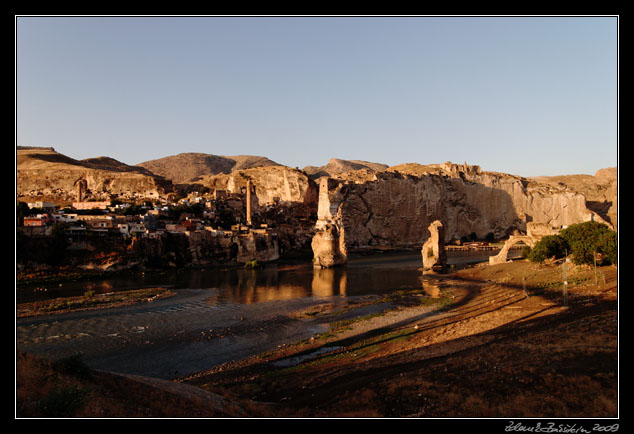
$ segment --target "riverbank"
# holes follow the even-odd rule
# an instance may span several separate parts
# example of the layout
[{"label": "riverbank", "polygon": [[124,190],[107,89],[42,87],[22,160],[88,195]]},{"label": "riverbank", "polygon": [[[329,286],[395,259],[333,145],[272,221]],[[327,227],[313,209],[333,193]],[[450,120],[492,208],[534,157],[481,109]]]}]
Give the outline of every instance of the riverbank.
[{"label": "riverbank", "polygon": [[[449,417],[618,417],[618,303],[618,270],[614,267],[602,267],[596,277],[592,268],[571,266],[567,269],[569,282],[566,307],[563,300],[561,267],[518,261],[499,265],[474,267],[431,278],[428,291],[403,291],[388,298],[360,298],[346,305],[325,303],[293,312],[294,317],[328,324],[328,330],[298,342],[290,342],[266,353],[220,365],[170,383],[190,386],[223,399],[237,410],[228,417],[410,417],[428,418]],[[208,417],[191,409],[195,399],[191,397],[169,407],[174,417]],[[82,397],[84,404],[72,414],[90,416],[91,394]],[[157,386],[151,395],[156,402],[177,392]],[[166,412],[148,402],[144,416],[160,417]],[[36,399],[19,393],[19,409],[28,407]],[[104,417],[111,417],[119,410],[121,418],[131,414],[121,407]],[[97,396],[107,385],[106,381],[90,391]],[[119,391],[121,402],[127,402],[123,386]],[[140,396],[136,406],[144,406],[148,399]],[[18,366],[18,373],[28,374]],[[133,381],[129,387],[140,387]]]},{"label": "riverbank", "polygon": [[266,402],[252,416],[273,417],[580,417],[601,418],[618,416],[617,269],[612,267],[601,268],[596,279],[590,267],[569,267],[568,299],[565,307],[561,286],[561,267],[519,261],[500,265],[476,267],[439,278],[450,287],[463,289],[449,306],[430,315],[411,315],[419,308],[413,307],[355,323],[345,333],[326,337],[322,342],[301,343],[242,363],[224,366],[181,380],[237,401]]},{"label": "riverbank", "polygon": [[16,306],[16,318],[22,318],[42,315],[61,314],[89,310],[103,309],[126,306],[138,303],[147,303],[158,299],[162,299],[174,296],[173,292],[165,288],[145,288],[136,290],[112,292],[101,294],[96,294],[92,291],[88,291],[80,296],[64,297],[47,300],[19,303]]}]

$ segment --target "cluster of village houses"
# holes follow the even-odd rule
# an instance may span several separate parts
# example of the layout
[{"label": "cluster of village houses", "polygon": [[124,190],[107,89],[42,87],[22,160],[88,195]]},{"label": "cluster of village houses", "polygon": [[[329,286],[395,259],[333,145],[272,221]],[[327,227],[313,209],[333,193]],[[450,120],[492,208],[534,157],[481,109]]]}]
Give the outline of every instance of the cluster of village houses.
[{"label": "cluster of village houses", "polygon": [[[119,234],[125,237],[135,236],[139,237],[158,238],[167,233],[187,234],[196,231],[209,231],[217,235],[233,235],[246,232],[265,233],[269,231],[265,224],[255,228],[240,224],[242,212],[244,208],[243,199],[232,194],[222,194],[219,190],[212,198],[195,197],[184,199],[173,205],[166,204],[147,208],[143,214],[135,215],[122,215],[121,211],[131,205],[127,204],[119,204],[113,205],[110,201],[94,202],[73,202],[71,209],[79,212],[69,212],[69,209],[59,210],[55,203],[41,201],[28,203],[29,208],[45,211],[38,214],[25,217],[23,221],[23,227],[29,227],[30,232],[43,235],[49,232],[53,224],[59,222],[68,224],[66,232],[70,237],[77,238],[89,232],[95,234]],[[215,221],[217,199],[232,211],[238,224],[232,226],[230,231],[212,227],[211,222]],[[171,221],[162,216],[168,215],[170,207],[176,205],[190,205],[198,202],[204,206],[202,215],[196,216],[184,212],[178,221]],[[91,213],[84,210],[95,210]]]}]

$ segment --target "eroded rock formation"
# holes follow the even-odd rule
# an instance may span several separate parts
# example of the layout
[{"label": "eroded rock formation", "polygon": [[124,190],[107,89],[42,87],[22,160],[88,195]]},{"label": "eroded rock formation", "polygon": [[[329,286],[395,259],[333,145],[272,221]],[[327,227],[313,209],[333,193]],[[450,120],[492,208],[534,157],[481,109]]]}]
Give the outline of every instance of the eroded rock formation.
[{"label": "eroded rock formation", "polygon": [[246,188],[249,179],[254,188],[253,197],[253,208],[274,204],[308,204],[316,205],[317,199],[317,185],[301,171],[284,166],[267,166],[241,170],[228,174],[205,177],[201,178],[200,183],[211,188],[225,190],[231,193],[239,193]]}]

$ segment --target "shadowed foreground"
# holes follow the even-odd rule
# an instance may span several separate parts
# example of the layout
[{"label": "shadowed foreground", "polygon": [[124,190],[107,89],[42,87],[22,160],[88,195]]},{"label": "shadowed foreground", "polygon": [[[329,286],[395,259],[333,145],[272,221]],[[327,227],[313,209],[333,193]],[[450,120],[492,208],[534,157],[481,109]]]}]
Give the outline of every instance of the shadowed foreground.
[{"label": "shadowed foreground", "polygon": [[17,417],[408,417],[429,418],[480,417],[618,418],[618,344],[617,268],[604,266],[596,277],[589,267],[571,267],[568,271],[569,289],[567,307],[563,305],[560,266],[518,262],[473,268],[446,275],[438,275],[439,299],[452,301],[433,310],[421,308],[417,294],[407,294],[407,301],[391,312],[347,322],[331,322],[331,332],[303,342],[281,347],[278,351],[223,365],[175,382],[94,372],[74,359],[54,363],[29,355],[17,354]]}]

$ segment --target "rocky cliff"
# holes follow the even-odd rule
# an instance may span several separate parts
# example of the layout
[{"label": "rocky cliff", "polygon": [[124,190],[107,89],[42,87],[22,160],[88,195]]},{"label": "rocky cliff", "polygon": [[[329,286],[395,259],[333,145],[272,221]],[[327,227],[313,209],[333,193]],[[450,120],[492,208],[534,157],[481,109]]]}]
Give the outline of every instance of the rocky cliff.
[{"label": "rocky cliff", "polygon": [[569,175],[529,178],[534,182],[548,185],[552,189],[572,191],[583,194],[586,198],[587,207],[601,216],[617,229],[618,175],[617,167],[598,170],[594,176],[588,175]]},{"label": "rocky cliff", "polygon": [[458,165],[449,163],[427,166],[411,164],[389,169],[383,172],[367,173],[366,179],[349,180],[345,175],[320,183],[318,222],[316,226],[318,230],[328,224],[340,225],[345,233],[345,244],[350,247],[377,246],[420,246],[429,236],[428,226],[435,220],[439,220],[444,224],[445,242],[473,233],[482,238],[491,233],[497,238],[503,238],[517,231],[525,232],[527,222],[547,223],[553,226],[567,225],[592,219],[605,222],[597,213],[587,208],[585,196],[573,191],[527,180],[513,175],[481,171],[478,166]]},{"label": "rocky cliff", "polygon": [[255,189],[255,193],[253,197],[253,203],[256,208],[274,204],[304,204],[316,207],[318,190],[316,184],[304,172],[285,166],[266,166],[235,171],[229,174],[202,177],[197,181],[203,185],[215,189],[226,190],[231,193],[240,193],[247,184],[247,180],[250,180]]},{"label": "rocky cliff", "polygon": [[18,199],[23,201],[44,200],[60,203],[69,203],[77,200],[77,181],[85,180],[87,189],[85,193],[87,199],[105,200],[116,198],[157,199],[173,188],[171,182],[142,168],[130,166],[108,157],[101,157],[84,160],[76,160],[59,153],[51,148],[21,148],[16,149],[16,179]]}]

